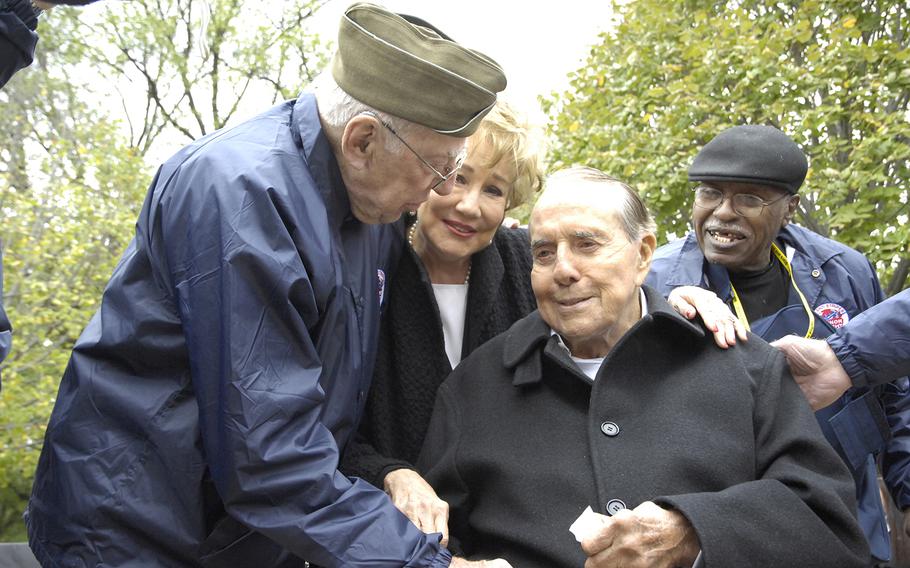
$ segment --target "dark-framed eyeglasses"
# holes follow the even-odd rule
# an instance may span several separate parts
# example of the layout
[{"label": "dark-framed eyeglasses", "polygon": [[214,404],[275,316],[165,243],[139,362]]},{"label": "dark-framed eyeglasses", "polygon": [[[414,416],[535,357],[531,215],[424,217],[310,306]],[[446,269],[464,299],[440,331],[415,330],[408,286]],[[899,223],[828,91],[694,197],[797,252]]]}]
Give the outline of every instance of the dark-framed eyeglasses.
[{"label": "dark-framed eyeglasses", "polygon": [[463,163],[466,157],[466,151],[463,150],[456,156],[454,165],[445,167],[443,172],[438,171],[435,167],[426,160],[415,150],[398,134],[394,128],[372,111],[365,111],[361,114],[366,114],[376,119],[425,165],[430,169],[437,178],[435,182],[430,186],[430,190],[435,190],[451,178],[459,169]]},{"label": "dark-framed eyeglasses", "polygon": [[[768,202],[753,194],[739,193],[730,197],[733,211],[738,215],[749,218],[760,216],[764,208],[791,196],[787,193]],[[717,189],[702,184],[694,188],[695,196],[694,205],[700,208],[713,210],[720,206],[725,198],[725,193]]]}]

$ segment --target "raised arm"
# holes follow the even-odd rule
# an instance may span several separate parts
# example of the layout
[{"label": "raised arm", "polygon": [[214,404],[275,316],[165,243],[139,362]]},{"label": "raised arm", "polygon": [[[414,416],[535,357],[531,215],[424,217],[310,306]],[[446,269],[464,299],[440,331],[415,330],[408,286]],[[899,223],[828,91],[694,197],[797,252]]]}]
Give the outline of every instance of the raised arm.
[{"label": "raised arm", "polygon": [[856,317],[826,340],[855,386],[882,384],[910,374],[910,288],[870,308]]},{"label": "raised arm", "polygon": [[3,308],[3,279],[2,256],[2,248],[0,248],[0,362],[2,362],[8,354],[11,347],[11,342],[12,336],[10,323]]},{"label": "raised arm", "polygon": [[849,387],[883,384],[910,374],[910,289],[866,310],[825,340],[811,340],[789,335],[771,344],[784,352],[794,377],[814,409],[822,408],[837,400]]}]

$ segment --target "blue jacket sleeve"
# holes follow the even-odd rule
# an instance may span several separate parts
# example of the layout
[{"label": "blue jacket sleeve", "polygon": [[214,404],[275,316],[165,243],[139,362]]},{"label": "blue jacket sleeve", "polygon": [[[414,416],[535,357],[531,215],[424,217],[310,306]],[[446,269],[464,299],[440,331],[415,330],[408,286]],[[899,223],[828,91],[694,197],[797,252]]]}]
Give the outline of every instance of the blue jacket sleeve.
[{"label": "blue jacket sleeve", "polygon": [[887,383],[905,375],[910,375],[910,289],[904,291],[863,312],[827,339],[855,386],[863,386]]},{"label": "blue jacket sleeve", "polygon": [[[164,184],[182,189],[171,199],[166,191],[150,223],[150,247],[161,251],[158,270],[171,280],[187,343],[193,386],[199,408],[202,442],[212,477],[229,515],[309,561],[324,566],[448,566],[451,556],[439,543],[439,535],[425,535],[399,512],[383,492],[360,480],[352,481],[337,471],[339,451],[331,430],[322,422],[326,396],[319,379],[331,361],[321,361],[317,347],[321,326],[326,325],[315,301],[311,279],[280,209],[259,179],[232,180],[223,163],[209,163],[180,171]],[[220,191],[227,184],[232,191]]]},{"label": "blue jacket sleeve", "polygon": [[16,72],[32,63],[38,38],[34,30],[38,22],[29,2],[25,0],[8,0],[5,8],[0,10],[0,87],[3,87]]},{"label": "blue jacket sleeve", "polygon": [[[33,8],[30,0],[6,0],[0,2],[0,89],[4,86],[16,72],[28,66],[32,63],[38,38],[36,32],[38,10]],[[98,0],[46,0],[53,4],[76,5],[87,5]]]},{"label": "blue jacket sleeve", "polygon": [[893,382],[880,386],[880,399],[885,406],[887,418],[892,435],[881,457],[881,467],[883,478],[894,501],[902,511],[910,506],[910,382],[906,376]]},{"label": "blue jacket sleeve", "polygon": [[3,361],[10,351],[12,338],[11,333],[11,326],[3,307],[3,277],[2,254],[2,248],[0,248],[0,362]]}]

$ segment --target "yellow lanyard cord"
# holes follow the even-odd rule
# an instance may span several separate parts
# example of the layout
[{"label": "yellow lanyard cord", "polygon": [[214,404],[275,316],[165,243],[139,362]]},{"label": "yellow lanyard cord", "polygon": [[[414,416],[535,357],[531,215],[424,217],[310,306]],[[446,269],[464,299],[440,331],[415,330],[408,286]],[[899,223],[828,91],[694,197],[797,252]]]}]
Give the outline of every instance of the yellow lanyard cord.
[{"label": "yellow lanyard cord", "polygon": [[[772,252],[786,270],[790,278],[791,282],[799,297],[807,314],[809,323],[805,338],[811,338],[814,332],[814,328],[815,320],[814,315],[804,295],[798,287],[794,278],[791,266],[786,256],[775,243],[772,243]],[[736,314],[738,318],[744,325],[747,330],[751,331],[750,326],[740,299],[731,282],[732,303]]]},{"label": "yellow lanyard cord", "polygon": [[738,318],[743,324],[747,331],[752,331],[746,315],[744,309],[737,293],[731,281],[730,285],[732,296],[732,301],[734,309]]}]

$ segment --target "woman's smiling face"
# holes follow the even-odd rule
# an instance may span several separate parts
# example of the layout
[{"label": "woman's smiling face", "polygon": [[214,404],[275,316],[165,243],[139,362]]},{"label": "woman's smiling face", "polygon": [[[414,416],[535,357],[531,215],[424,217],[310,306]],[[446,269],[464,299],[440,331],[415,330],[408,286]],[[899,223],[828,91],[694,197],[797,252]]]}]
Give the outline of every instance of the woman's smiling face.
[{"label": "woman's smiling face", "polygon": [[467,158],[455,177],[454,189],[450,194],[443,196],[433,193],[427,201],[421,205],[418,211],[421,257],[431,255],[437,262],[461,262],[490,244],[505,215],[506,208],[516,175],[516,168],[507,156],[491,166],[492,150],[487,142],[481,142],[475,146],[469,138]]}]

